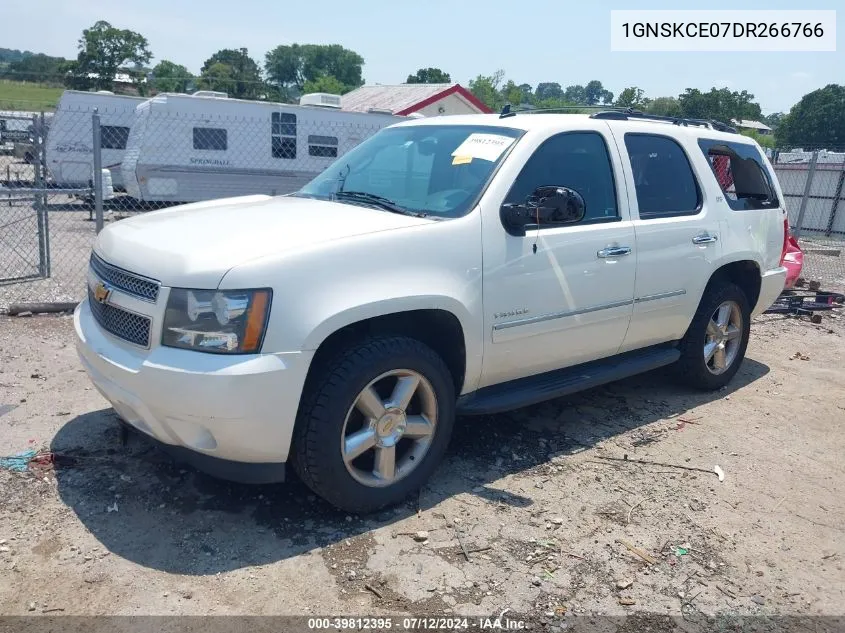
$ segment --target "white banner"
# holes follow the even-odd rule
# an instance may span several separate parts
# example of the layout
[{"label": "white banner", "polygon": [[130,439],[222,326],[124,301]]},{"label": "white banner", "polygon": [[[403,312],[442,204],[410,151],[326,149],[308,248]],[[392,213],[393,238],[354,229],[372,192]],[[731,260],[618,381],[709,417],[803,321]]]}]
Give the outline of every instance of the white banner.
[{"label": "white banner", "polygon": [[612,10],[611,15],[611,51],[718,52],[836,52],[836,10]]}]

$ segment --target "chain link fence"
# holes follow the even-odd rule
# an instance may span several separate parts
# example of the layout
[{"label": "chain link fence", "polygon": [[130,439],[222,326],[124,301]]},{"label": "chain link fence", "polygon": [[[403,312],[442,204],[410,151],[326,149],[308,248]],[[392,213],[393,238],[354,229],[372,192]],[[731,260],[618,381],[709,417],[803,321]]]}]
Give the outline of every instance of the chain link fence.
[{"label": "chain link fence", "polygon": [[[61,100],[54,114],[19,110],[0,113],[0,314],[16,303],[74,303],[84,296],[88,262],[93,241],[101,227],[133,215],[179,204],[252,194],[279,195],[297,190],[338,158],[385,126],[402,119],[388,114],[344,112],[327,108],[289,108],[275,104],[208,97],[169,96],[147,99],[79,93],[76,101]],[[785,196],[791,225],[805,253],[804,278],[845,286],[845,147],[814,151],[786,148],[769,152]]]},{"label": "chain link fence", "polygon": [[123,97],[117,104],[60,104],[54,113],[0,112],[3,128],[16,133],[0,135],[0,313],[19,303],[73,303],[84,297],[88,263],[94,238],[102,227],[130,216],[187,203],[254,194],[279,195],[296,191],[329,166],[332,162],[384,127],[406,118],[383,113],[346,112],[328,108],[286,108],[273,104],[214,98],[177,97],[147,101]]},{"label": "chain link fence", "polygon": [[804,265],[802,276],[806,279],[819,281],[823,284],[845,285],[845,145],[821,150],[806,151],[793,148],[769,151],[772,162],[784,195],[791,228],[804,254]]}]

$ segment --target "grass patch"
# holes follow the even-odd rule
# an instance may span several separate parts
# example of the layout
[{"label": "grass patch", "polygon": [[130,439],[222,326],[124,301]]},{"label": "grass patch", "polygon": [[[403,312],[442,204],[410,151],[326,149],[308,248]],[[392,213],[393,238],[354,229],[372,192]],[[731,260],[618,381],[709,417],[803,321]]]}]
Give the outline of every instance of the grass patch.
[{"label": "grass patch", "polygon": [[0,110],[49,111],[54,110],[64,88],[32,83],[7,80],[0,80]]}]

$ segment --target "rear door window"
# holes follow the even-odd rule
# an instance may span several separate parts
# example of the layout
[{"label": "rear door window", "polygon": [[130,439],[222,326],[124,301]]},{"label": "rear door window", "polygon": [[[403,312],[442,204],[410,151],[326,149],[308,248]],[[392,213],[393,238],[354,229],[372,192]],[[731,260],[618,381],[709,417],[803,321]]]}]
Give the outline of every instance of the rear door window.
[{"label": "rear door window", "polygon": [[697,214],[701,208],[701,193],[688,158],[682,147],[672,138],[660,135],[636,133],[626,133],[624,139],[634,178],[640,218],[647,219]]}]

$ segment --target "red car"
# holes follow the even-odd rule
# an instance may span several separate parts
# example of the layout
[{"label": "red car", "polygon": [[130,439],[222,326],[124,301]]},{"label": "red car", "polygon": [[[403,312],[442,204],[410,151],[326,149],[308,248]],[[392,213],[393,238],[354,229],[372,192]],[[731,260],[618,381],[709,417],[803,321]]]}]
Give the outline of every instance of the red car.
[{"label": "red car", "polygon": [[787,274],[785,284],[785,289],[790,289],[794,287],[796,281],[801,273],[803,265],[803,253],[800,248],[796,239],[791,233],[787,219],[784,224],[785,235],[783,252],[782,257],[782,264],[787,270]]}]

